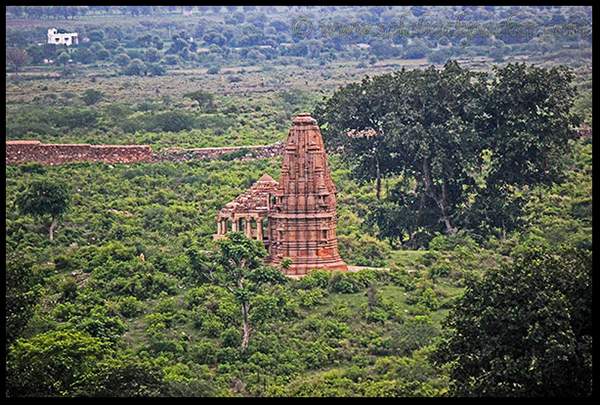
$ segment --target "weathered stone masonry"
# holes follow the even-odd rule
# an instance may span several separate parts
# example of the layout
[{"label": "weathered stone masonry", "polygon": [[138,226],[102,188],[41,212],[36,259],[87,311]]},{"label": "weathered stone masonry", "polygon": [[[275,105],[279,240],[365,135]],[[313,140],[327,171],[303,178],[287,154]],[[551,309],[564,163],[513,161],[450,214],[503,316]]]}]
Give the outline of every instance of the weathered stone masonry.
[{"label": "weathered stone masonry", "polygon": [[[101,145],[79,144],[44,144],[39,141],[24,140],[22,141],[6,141],[6,164],[20,164],[26,162],[39,162],[45,165],[56,165],[70,162],[89,161],[101,161],[109,163],[159,162],[164,161],[181,162],[193,160],[199,160],[220,158],[229,153],[238,153],[243,149],[248,153],[241,159],[260,158],[268,158],[282,155],[285,148],[285,142],[278,142],[268,145],[234,147],[194,148],[188,149],[176,147],[164,148],[157,153],[153,152],[150,146],[140,145]],[[592,138],[592,127],[575,128],[581,139]]]},{"label": "weathered stone masonry", "polygon": [[341,258],[338,252],[336,229],[336,189],[332,180],[320,131],[315,120],[308,114],[299,114],[292,122],[283,153],[281,174],[278,182],[265,174],[247,191],[225,206],[216,216],[217,232],[214,236],[215,241],[222,238],[230,231],[242,231],[247,236],[263,242],[267,248],[269,255],[264,262],[279,266],[286,257],[293,261],[290,267],[283,271],[289,275],[303,275],[314,269],[324,269],[330,271],[347,271],[348,267]]},{"label": "weathered stone masonry", "polygon": [[227,154],[242,151],[247,151],[245,158],[267,158],[281,155],[284,146],[283,142],[266,145],[235,147],[186,149],[182,148],[164,148],[158,153],[154,153],[150,146],[140,145],[101,145],[79,144],[44,144],[39,141],[6,141],[6,164],[20,164],[26,162],[39,162],[45,165],[56,165],[71,162],[79,162],[83,161],[113,163],[160,162],[165,161],[180,162],[199,159],[212,159],[222,157]]},{"label": "weathered stone masonry", "polygon": [[152,161],[153,157],[152,149],[148,146],[116,146],[108,145],[98,146],[86,144],[43,144],[38,141],[6,141],[6,164],[19,164],[30,161],[33,162],[39,162],[45,165],[55,165],[69,162],[88,161],[103,161],[109,163],[128,163],[144,161]]}]

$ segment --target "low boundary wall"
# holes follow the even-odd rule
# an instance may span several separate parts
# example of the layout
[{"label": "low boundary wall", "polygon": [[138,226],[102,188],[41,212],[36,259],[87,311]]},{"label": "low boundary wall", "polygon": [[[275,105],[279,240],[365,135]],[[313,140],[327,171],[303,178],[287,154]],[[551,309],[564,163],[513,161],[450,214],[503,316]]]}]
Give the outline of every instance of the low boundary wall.
[{"label": "low boundary wall", "polygon": [[107,163],[159,162],[164,161],[180,162],[199,159],[200,160],[206,159],[223,158],[229,154],[236,158],[243,159],[264,158],[280,156],[284,147],[283,141],[268,145],[215,148],[197,148],[193,149],[175,148],[165,148],[155,154],[150,146],[142,145],[101,145],[79,144],[44,144],[39,141],[6,141],[6,164],[20,164],[26,162],[39,162],[45,165],[56,165],[71,162],[87,161],[92,162],[101,161]]},{"label": "low boundary wall", "polygon": [[[79,144],[44,144],[39,141],[22,140],[24,141],[6,141],[6,164],[20,164],[26,162],[39,162],[45,165],[54,165],[72,162],[88,161],[92,162],[101,161],[108,163],[125,163],[170,161],[175,162],[221,158],[225,158],[228,154],[237,159],[245,159],[268,158],[281,155],[285,146],[285,142],[278,142],[268,145],[187,149],[175,147],[164,148],[157,153],[153,152],[150,146],[142,145],[101,145]],[[576,128],[581,139],[592,137],[592,128],[588,127]]]}]

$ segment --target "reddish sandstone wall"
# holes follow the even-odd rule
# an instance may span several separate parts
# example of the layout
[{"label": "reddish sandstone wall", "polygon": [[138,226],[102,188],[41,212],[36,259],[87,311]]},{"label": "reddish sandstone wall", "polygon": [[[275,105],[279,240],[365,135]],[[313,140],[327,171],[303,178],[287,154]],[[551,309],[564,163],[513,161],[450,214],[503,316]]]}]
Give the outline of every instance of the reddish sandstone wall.
[{"label": "reddish sandstone wall", "polygon": [[241,150],[246,150],[247,154],[246,158],[268,158],[278,156],[282,154],[284,146],[284,142],[277,142],[277,143],[266,145],[235,147],[205,148],[183,149],[185,148],[165,148],[160,151],[158,159],[165,161],[183,161],[199,159],[211,159],[220,158],[228,154],[237,152]]},{"label": "reddish sandstone wall", "polygon": [[166,148],[158,153],[154,153],[150,146],[140,145],[101,145],[77,144],[43,144],[38,141],[6,141],[6,164],[20,164],[26,162],[39,162],[45,165],[55,165],[69,162],[88,161],[92,162],[99,161],[107,163],[125,163],[171,161],[178,162],[199,159],[212,159],[221,157],[225,154],[232,153],[245,148],[248,152],[245,158],[266,158],[281,155],[284,146],[283,142],[261,146],[189,149],[177,148]]},{"label": "reddish sandstone wall", "polygon": [[29,161],[35,162],[39,162],[45,165],[55,165],[69,162],[88,161],[92,162],[101,161],[108,163],[129,163],[147,161],[152,161],[154,155],[150,146],[136,145],[126,145],[122,146],[118,145],[100,145],[100,146],[85,144],[43,144],[38,141],[6,141],[6,164],[18,164]]}]

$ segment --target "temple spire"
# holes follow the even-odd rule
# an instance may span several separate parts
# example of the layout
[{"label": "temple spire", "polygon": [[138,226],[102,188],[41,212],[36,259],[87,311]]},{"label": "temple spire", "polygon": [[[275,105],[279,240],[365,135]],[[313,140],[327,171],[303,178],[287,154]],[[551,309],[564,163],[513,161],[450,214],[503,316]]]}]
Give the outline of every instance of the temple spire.
[{"label": "temple spire", "polygon": [[286,258],[292,259],[293,263],[287,274],[306,274],[310,269],[347,270],[347,266],[339,256],[337,245],[336,226],[336,189],[331,178],[321,134],[315,120],[308,114],[299,114],[292,122],[282,157],[282,170],[275,196],[274,204],[269,215],[269,227],[271,238],[269,262],[276,265]]}]

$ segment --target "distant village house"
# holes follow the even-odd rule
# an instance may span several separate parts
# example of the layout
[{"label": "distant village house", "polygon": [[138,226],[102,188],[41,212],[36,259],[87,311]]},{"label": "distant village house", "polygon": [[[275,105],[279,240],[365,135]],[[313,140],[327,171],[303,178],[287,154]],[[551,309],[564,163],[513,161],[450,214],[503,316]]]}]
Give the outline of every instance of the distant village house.
[{"label": "distant village house", "polygon": [[51,44],[58,44],[56,45],[64,44],[68,46],[74,44],[78,44],[78,33],[58,33],[58,30],[55,28],[49,28],[48,31],[48,43]]}]

